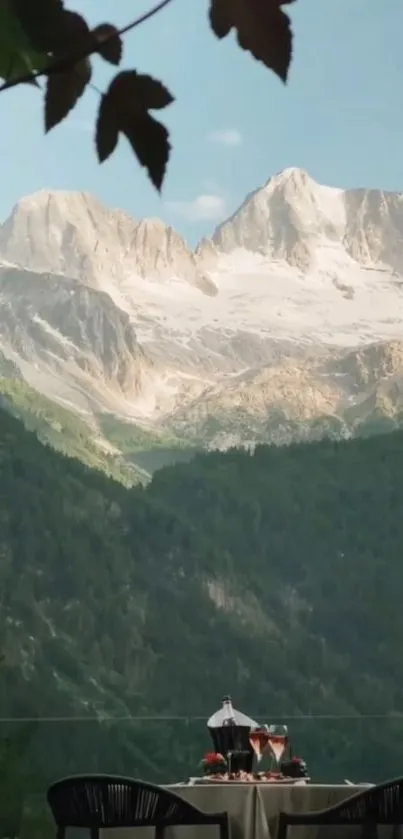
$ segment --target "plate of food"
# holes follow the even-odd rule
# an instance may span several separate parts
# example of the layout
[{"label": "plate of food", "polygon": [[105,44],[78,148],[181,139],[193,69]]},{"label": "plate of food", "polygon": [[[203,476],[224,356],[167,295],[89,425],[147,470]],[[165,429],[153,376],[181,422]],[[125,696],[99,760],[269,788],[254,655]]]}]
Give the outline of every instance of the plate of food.
[{"label": "plate of food", "polygon": [[246,784],[305,784],[311,779],[307,777],[288,777],[281,774],[282,773],[268,772],[250,773],[243,771],[231,773],[226,772],[222,773],[216,773],[199,778],[191,778],[190,782],[194,784],[237,784],[241,783]]}]

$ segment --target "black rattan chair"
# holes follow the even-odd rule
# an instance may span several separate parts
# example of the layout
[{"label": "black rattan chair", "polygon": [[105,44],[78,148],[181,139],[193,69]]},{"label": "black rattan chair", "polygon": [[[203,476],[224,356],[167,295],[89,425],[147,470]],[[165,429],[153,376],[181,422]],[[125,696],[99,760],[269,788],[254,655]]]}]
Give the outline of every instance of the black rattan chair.
[{"label": "black rattan chair", "polygon": [[54,783],[48,790],[47,799],[57,826],[57,839],[64,839],[67,827],[89,828],[91,839],[98,839],[100,829],[107,828],[134,827],[155,827],[155,839],[162,839],[165,828],[177,826],[218,826],[220,831],[220,839],[229,839],[229,829],[228,814],[224,812],[210,814],[203,812],[167,789],[145,782],[125,777],[101,775],[81,775],[64,778]]},{"label": "black rattan chair", "polygon": [[399,778],[363,790],[355,794],[330,808],[308,812],[280,813],[278,839],[286,839],[288,826],[330,826],[334,827],[351,826],[361,826],[363,837],[377,837],[377,825],[389,825],[395,827],[403,824],[403,778]]}]

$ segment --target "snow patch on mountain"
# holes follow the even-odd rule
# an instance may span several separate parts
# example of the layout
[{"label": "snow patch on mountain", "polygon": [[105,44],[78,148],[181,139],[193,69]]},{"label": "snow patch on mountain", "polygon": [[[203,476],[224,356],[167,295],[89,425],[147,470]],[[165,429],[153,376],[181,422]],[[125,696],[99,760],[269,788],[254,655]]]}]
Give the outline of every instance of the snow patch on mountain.
[{"label": "snow patch on mountain", "polygon": [[[55,398],[59,396],[85,410],[105,409],[155,422],[212,393],[221,401],[228,382],[233,406],[237,377],[251,370],[256,390],[255,372],[280,361],[315,353],[331,352],[401,338],[403,321],[403,197],[399,194],[367,189],[347,190],[319,185],[306,172],[293,167],[271,178],[264,186],[249,195],[238,210],[193,252],[175,230],[155,219],[139,221],[120,211],[112,210],[85,193],[42,191],[19,201],[0,229],[0,346],[8,357],[16,359],[30,383]],[[245,401],[244,382],[240,403]],[[271,400],[269,386],[264,399]]]}]

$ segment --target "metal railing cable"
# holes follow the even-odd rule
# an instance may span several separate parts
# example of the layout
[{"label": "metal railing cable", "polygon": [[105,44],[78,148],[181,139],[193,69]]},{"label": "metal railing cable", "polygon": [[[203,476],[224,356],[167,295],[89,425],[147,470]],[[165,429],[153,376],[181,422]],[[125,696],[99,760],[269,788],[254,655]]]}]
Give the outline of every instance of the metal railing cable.
[{"label": "metal railing cable", "polygon": [[[182,715],[136,715],[116,716],[100,713],[96,715],[78,716],[42,716],[0,717],[0,723],[10,723],[17,722],[21,723],[38,722],[50,723],[79,722],[117,722],[121,723],[128,722],[182,722],[186,723],[195,722],[206,722],[211,713],[204,716]],[[374,720],[385,720],[392,721],[403,720],[403,713],[392,711],[382,714],[283,714],[270,713],[270,719],[277,720],[309,721],[344,720],[358,721],[363,719]],[[254,719],[262,719],[267,717],[267,713],[262,714],[249,714]]]}]

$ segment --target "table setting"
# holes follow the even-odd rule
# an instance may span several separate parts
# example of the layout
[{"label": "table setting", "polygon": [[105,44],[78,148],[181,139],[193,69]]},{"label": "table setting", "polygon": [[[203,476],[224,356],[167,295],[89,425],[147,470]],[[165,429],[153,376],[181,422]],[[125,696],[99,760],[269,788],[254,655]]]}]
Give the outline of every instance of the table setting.
[{"label": "table setting", "polygon": [[[342,802],[364,788],[347,781],[336,785],[312,783],[306,763],[302,758],[293,754],[287,725],[260,723],[234,708],[230,696],[224,696],[222,707],[207,720],[207,731],[212,743],[211,749],[204,754],[199,763],[199,773],[179,783],[167,784],[165,788],[206,814],[224,813],[228,815],[230,839],[277,839],[280,812],[306,812],[324,809]],[[204,826],[193,826],[187,829],[191,839],[208,839],[209,833]],[[301,839],[317,839],[317,831],[305,826],[299,834]],[[183,834],[180,826],[167,828],[167,839],[179,839]],[[121,839],[112,827],[101,832],[106,839]],[[136,830],[136,839],[147,839],[142,828]]]},{"label": "table setting", "polygon": [[193,786],[200,784],[306,784],[310,780],[306,764],[302,758],[292,755],[287,725],[260,724],[241,712],[234,709],[230,696],[225,696],[222,702],[222,707],[208,719],[207,728],[213,743],[214,751],[206,752],[200,763],[202,775],[189,778],[188,783]]},{"label": "table setting", "polygon": [[[226,696],[222,701],[222,707],[207,720],[207,731],[212,743],[212,749],[204,754],[199,764],[199,773],[178,784],[173,785],[176,793],[205,812],[224,810],[230,815],[231,839],[276,839],[279,814],[281,810],[296,811],[305,811],[325,808],[341,802],[361,789],[351,782],[330,785],[311,782],[307,765],[304,759],[293,754],[288,727],[283,725],[260,723],[234,708],[230,697]],[[196,828],[192,833],[192,839],[205,839],[205,832]],[[312,836],[312,830],[307,828],[301,832],[308,839]]]}]

